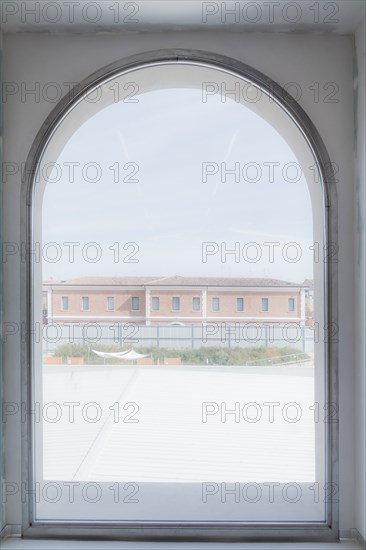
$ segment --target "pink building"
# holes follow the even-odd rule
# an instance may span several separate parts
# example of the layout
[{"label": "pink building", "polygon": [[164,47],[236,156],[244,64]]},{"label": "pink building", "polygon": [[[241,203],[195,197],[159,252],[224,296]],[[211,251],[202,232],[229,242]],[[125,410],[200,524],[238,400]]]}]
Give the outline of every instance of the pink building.
[{"label": "pink building", "polygon": [[305,309],[307,286],[275,279],[249,278],[181,277],[88,277],[64,281],[48,281],[43,283],[43,310],[44,322],[122,322],[131,321],[143,325],[187,325],[217,322],[253,322],[282,324],[292,321],[305,325],[306,317]]}]

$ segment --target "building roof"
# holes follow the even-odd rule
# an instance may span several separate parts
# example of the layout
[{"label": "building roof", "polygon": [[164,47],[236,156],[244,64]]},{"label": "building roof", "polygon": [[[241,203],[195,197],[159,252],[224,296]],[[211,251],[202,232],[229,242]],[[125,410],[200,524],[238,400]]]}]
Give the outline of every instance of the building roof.
[{"label": "building roof", "polygon": [[213,277],[186,277],[175,275],[176,276],[158,277],[144,277],[140,276],[132,277],[85,277],[68,280],[56,281],[45,281],[43,284],[47,286],[155,286],[192,286],[235,287],[299,287],[304,285],[277,279],[265,278],[245,278]]}]

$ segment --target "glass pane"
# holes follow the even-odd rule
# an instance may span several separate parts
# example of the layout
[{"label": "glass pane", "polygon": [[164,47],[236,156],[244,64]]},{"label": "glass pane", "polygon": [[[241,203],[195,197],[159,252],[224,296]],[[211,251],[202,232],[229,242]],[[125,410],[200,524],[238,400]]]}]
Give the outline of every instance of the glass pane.
[{"label": "glass pane", "polygon": [[34,349],[34,389],[43,414],[35,425],[35,473],[42,495],[36,502],[37,519],[138,521],[324,521],[325,445],[324,401],[323,296],[323,226],[322,195],[310,149],[282,109],[269,97],[249,83],[223,71],[184,62],[141,68],[107,82],[79,103],[60,126],[42,160],[35,196],[34,241],[42,244],[42,262],[35,263],[34,314],[41,322],[43,339]]}]

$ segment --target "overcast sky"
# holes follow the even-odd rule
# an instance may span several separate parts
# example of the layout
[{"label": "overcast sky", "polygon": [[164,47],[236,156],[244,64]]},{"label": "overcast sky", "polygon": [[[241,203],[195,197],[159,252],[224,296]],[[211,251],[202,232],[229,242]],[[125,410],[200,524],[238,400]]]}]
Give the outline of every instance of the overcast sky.
[{"label": "overcast sky", "polygon": [[[138,103],[115,103],[101,111],[84,123],[68,142],[58,160],[60,171],[50,173],[51,180],[45,190],[43,206],[43,245],[44,249],[43,278],[66,279],[82,276],[166,275],[272,277],[298,282],[313,277],[311,244],[313,239],[310,197],[304,177],[299,177],[296,168],[288,166],[287,181],[282,177],[286,163],[297,163],[297,159],[287,144],[274,128],[246,107],[231,100],[223,103],[219,95],[212,96],[203,104],[199,89],[166,89],[140,95]],[[230,170],[240,162],[240,181],[235,181],[235,175],[227,175],[227,181],[222,181],[221,162]],[[46,245],[54,241],[60,245],[61,259],[54,263],[54,251]],[[220,256],[226,245],[227,249],[240,248],[239,263],[234,255]],[[209,169],[218,172],[202,180],[203,163],[210,163]],[[202,261],[203,242],[216,243],[208,246],[212,254]],[[73,263],[66,242],[78,242]],[[269,245],[263,242],[281,243],[274,247],[274,261],[270,261]],[[74,170],[74,181],[70,181],[70,162],[81,163]],[[97,169],[87,163],[98,163],[100,180],[96,182],[87,181],[97,177]],[[263,163],[280,163],[272,169]],[[91,242],[97,243],[97,247],[91,246],[81,249]],[[297,247],[287,246],[291,242],[298,243]],[[300,250],[302,258],[294,262]],[[93,261],[98,252],[100,261]]]}]

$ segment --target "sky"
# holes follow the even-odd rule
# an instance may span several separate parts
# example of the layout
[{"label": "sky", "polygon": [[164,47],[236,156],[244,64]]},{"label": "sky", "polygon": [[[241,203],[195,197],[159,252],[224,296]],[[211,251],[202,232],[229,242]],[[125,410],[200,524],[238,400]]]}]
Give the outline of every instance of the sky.
[{"label": "sky", "polygon": [[[140,95],[137,103],[113,103],[90,118],[73,134],[57,160],[58,168],[49,172],[49,180],[44,193],[42,215],[43,279],[63,280],[83,276],[163,276],[168,275],[242,277],[270,277],[296,282],[313,277],[312,251],[313,231],[311,202],[305,178],[300,174],[296,157],[286,142],[270,124],[245,106],[232,100],[222,101],[219,93],[203,103],[200,89],[175,88],[151,91]],[[225,172],[236,167],[240,169],[236,176]],[[77,163],[73,175],[70,166],[73,162]],[[236,254],[225,254],[225,250],[235,250]]]}]

